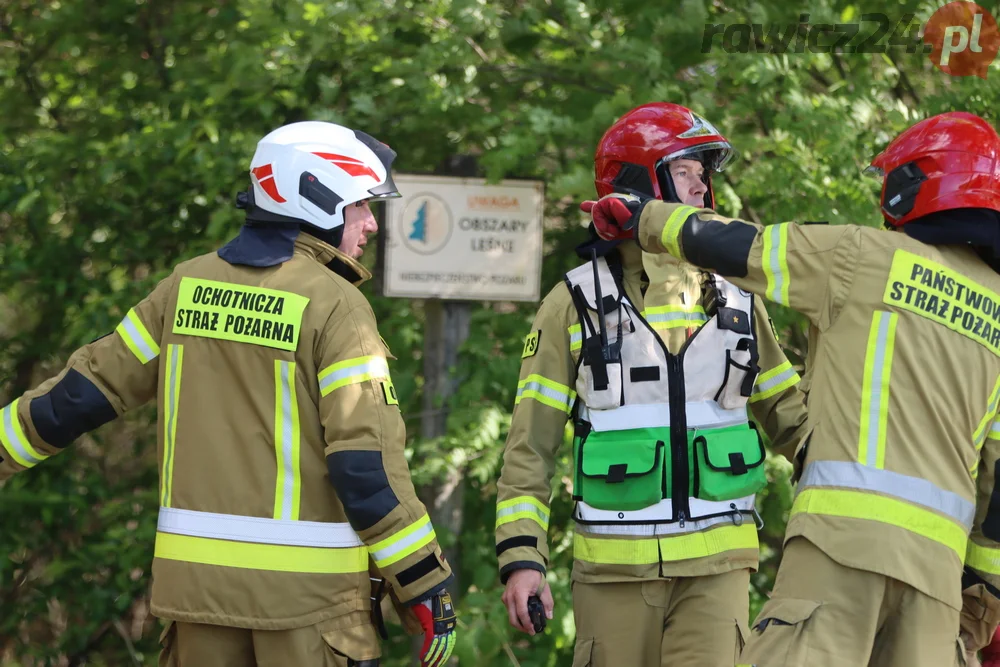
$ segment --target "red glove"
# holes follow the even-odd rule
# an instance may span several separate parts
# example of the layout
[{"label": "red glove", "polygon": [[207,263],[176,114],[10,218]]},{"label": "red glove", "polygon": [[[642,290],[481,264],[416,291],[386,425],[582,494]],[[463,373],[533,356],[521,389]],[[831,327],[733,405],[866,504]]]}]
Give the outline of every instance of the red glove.
[{"label": "red glove", "polygon": [[596,201],[590,200],[581,203],[580,209],[591,214],[597,234],[604,240],[622,240],[635,238],[637,233],[639,218],[643,205],[648,201],[632,194],[613,193]]},{"label": "red glove", "polygon": [[997,631],[989,645],[982,649],[982,667],[1000,667],[1000,630]]},{"label": "red glove", "polygon": [[421,667],[440,667],[448,661],[455,647],[457,619],[450,594],[446,590],[428,600],[414,605],[413,610],[425,632],[425,639],[420,653]]}]

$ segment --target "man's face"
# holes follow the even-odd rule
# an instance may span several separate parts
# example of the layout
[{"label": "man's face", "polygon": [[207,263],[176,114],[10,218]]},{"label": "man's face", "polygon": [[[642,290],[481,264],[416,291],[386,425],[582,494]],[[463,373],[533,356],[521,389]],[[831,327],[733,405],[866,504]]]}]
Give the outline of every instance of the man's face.
[{"label": "man's face", "polygon": [[342,240],[338,248],[343,253],[355,259],[359,259],[364,252],[363,248],[367,243],[367,236],[378,232],[378,224],[369,206],[369,202],[365,200],[356,204],[349,204],[343,210],[345,222]]},{"label": "man's face", "polygon": [[700,161],[688,159],[677,159],[668,164],[669,172],[673,180],[674,187],[679,199],[683,204],[700,207],[704,206],[704,196],[708,188],[703,180],[704,168]]}]

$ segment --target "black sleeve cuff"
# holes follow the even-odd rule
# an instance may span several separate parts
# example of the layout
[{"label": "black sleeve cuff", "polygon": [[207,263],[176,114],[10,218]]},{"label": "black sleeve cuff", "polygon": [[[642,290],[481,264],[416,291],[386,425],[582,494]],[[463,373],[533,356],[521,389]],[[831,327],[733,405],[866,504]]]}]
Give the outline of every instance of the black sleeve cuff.
[{"label": "black sleeve cuff", "polygon": [[1000,601],[1000,590],[999,590],[977,574],[977,572],[968,566],[965,566],[962,579],[962,590],[967,589],[978,584],[983,584],[988,592]]},{"label": "black sleeve cuff", "polygon": [[412,606],[429,599],[445,591],[449,585],[454,582],[454,575],[451,573],[445,581],[426,592],[404,603],[408,606]]},{"label": "black sleeve cuff", "polygon": [[501,584],[506,584],[507,580],[512,573],[518,570],[525,569],[529,569],[538,571],[545,575],[547,569],[542,565],[533,561],[516,561],[503,566],[500,570],[500,578]]}]

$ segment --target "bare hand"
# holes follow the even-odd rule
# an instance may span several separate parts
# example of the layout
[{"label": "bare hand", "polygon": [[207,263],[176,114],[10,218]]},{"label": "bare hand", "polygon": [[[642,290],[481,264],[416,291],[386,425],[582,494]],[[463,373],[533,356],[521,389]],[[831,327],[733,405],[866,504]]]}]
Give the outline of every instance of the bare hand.
[{"label": "bare hand", "polygon": [[536,634],[528,612],[527,605],[528,598],[533,595],[538,595],[544,607],[546,618],[552,620],[553,614],[554,602],[549,588],[542,573],[536,570],[527,569],[513,571],[507,581],[505,590],[501,598],[507,609],[511,626],[532,636]]}]

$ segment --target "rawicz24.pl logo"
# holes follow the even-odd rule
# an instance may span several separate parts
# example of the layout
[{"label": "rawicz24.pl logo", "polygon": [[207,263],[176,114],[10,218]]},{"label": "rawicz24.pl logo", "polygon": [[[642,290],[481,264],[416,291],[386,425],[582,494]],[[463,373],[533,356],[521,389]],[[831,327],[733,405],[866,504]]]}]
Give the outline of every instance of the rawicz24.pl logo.
[{"label": "rawicz24.pl logo", "polygon": [[801,14],[797,23],[785,24],[705,24],[701,51],[707,54],[719,45],[727,53],[839,53],[872,54],[885,53],[888,47],[901,47],[908,53],[925,52],[936,68],[954,76],[976,76],[986,78],[988,68],[1000,48],[1000,31],[995,18],[975,2],[960,0],[941,6],[923,26],[909,13],[894,22],[882,13],[865,13],[860,16],[860,23],[810,23],[810,14]]}]

